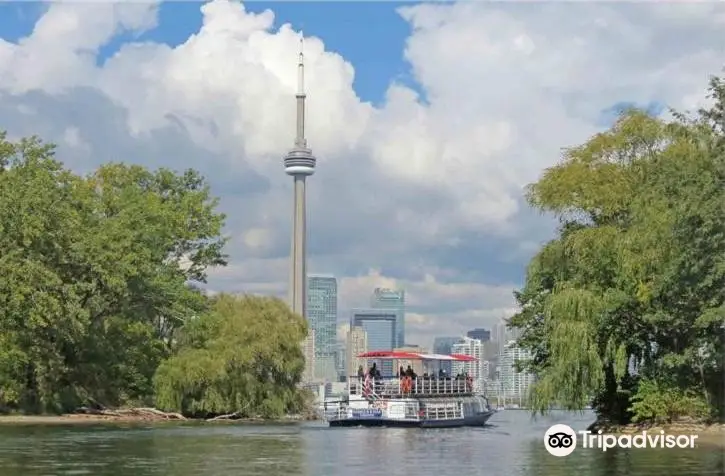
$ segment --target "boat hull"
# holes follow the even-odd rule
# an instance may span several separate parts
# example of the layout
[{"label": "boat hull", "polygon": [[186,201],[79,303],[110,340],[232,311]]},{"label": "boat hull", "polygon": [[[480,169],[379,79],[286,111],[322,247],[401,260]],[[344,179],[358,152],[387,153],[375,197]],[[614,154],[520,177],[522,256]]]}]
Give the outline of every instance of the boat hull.
[{"label": "boat hull", "polygon": [[459,419],[415,420],[405,420],[381,418],[374,419],[368,418],[353,418],[335,419],[329,420],[330,427],[386,427],[409,428],[446,428],[477,427],[484,426],[495,411],[485,411]]}]

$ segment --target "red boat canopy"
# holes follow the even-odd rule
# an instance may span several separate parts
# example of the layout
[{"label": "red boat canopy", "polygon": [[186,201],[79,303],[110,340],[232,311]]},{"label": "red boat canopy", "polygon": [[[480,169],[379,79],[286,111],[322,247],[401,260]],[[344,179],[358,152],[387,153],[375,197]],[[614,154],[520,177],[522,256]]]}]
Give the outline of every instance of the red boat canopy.
[{"label": "red boat canopy", "polygon": [[475,361],[478,360],[474,357],[462,354],[453,354],[449,355],[439,354],[430,354],[407,352],[381,351],[372,351],[360,354],[356,357],[361,358],[365,358],[387,360],[423,360],[446,361],[461,361],[466,362]]}]

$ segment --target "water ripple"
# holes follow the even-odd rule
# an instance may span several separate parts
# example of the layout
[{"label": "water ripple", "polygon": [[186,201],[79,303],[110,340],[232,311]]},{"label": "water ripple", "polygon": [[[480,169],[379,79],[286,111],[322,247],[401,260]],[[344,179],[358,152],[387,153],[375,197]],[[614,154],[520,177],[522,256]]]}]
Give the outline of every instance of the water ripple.
[{"label": "water ripple", "polygon": [[0,427],[0,473],[4,476],[153,476],[164,475],[185,476],[294,475],[317,476],[368,476],[378,474],[393,476],[441,476],[448,474],[502,476],[556,476],[576,473],[585,476],[659,476],[663,474],[684,476],[725,474],[725,455],[720,448],[632,450],[609,450],[578,449],[567,458],[556,458],[547,454],[543,446],[543,433],[551,424],[566,422],[576,430],[584,428],[591,420],[591,415],[559,415],[533,420],[524,412],[503,412],[492,419],[492,424],[484,428],[442,430],[396,429],[331,429],[318,424],[288,425],[205,425],[191,424],[152,426],[122,426],[44,427],[18,426]]}]

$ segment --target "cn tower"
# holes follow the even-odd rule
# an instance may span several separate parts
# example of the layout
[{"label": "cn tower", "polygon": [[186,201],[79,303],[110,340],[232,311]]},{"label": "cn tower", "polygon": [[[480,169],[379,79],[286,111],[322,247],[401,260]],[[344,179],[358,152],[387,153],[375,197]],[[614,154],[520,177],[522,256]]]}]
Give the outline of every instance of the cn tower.
[{"label": "cn tower", "polygon": [[298,68],[298,86],[296,96],[296,134],[294,146],[284,157],[285,172],[294,178],[294,205],[291,256],[290,296],[292,311],[306,318],[306,210],[306,178],[314,174],[316,160],[307,144],[305,136],[305,107],[304,62],[301,38]]}]

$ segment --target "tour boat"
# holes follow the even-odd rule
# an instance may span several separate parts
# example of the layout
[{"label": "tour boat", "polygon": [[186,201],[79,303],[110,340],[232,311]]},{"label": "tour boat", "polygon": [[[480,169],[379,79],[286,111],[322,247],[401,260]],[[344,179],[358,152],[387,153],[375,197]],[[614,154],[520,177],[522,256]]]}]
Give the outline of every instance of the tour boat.
[{"label": "tour boat", "polygon": [[[418,375],[413,378],[404,376],[373,378],[368,373],[364,377],[348,376],[347,398],[342,398],[338,405],[325,411],[325,418],[331,427],[402,427],[447,428],[473,426],[483,426],[495,412],[471,379],[442,376],[438,372],[431,375]],[[357,357],[374,360],[411,361],[422,361],[427,364],[444,361],[461,362],[476,361],[473,357],[460,354],[443,355],[406,352],[365,352]]]}]

